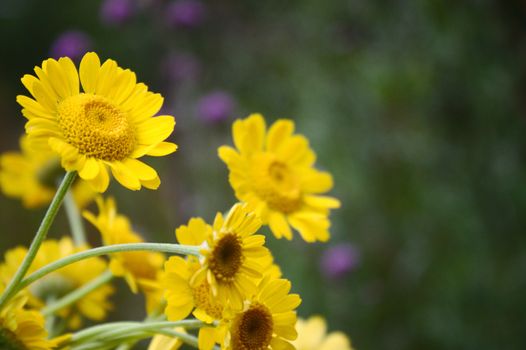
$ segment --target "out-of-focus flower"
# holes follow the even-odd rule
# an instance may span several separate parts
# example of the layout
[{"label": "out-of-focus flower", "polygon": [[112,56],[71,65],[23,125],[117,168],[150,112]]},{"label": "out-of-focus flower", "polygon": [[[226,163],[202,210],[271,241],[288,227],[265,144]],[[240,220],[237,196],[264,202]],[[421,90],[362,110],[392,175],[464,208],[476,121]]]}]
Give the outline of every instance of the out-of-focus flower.
[{"label": "out-of-focus flower", "polygon": [[168,78],[171,82],[178,83],[185,81],[189,81],[196,80],[200,73],[201,69],[199,61],[192,54],[186,53],[169,53],[163,60],[161,64],[161,72],[162,76]]},{"label": "out-of-focus flower", "polygon": [[293,344],[297,350],[352,350],[351,343],[348,337],[343,332],[332,332],[326,335],[327,329],[325,320],[319,316],[311,316],[308,320],[298,319],[296,326],[296,329],[298,333],[298,337],[293,343]]},{"label": "out-of-focus flower", "polygon": [[[49,297],[59,298],[81,287],[90,282],[104,272],[107,268],[107,264],[103,258],[95,257],[71,264],[58,270],[35,282],[28,288],[29,304],[39,309],[44,306]],[[111,304],[108,299],[113,292],[113,287],[108,284],[104,284],[78,300],[71,306],[61,309],[58,315],[68,320],[70,328],[78,328],[82,323],[82,316],[95,321],[100,321],[104,319],[111,308]],[[55,261],[70,255],[89,249],[87,245],[76,247],[68,236],[58,241],[51,239],[43,242],[29,270],[31,273]],[[8,250],[5,255],[5,262],[0,266],[0,270],[3,278],[12,278],[28,252],[24,246]]]},{"label": "out-of-focus flower", "polygon": [[203,120],[209,122],[219,122],[224,120],[231,116],[235,107],[235,102],[232,96],[228,93],[224,91],[215,91],[204,96],[198,101],[197,108],[199,117]]},{"label": "out-of-focus flower", "polygon": [[191,28],[195,27],[199,25],[204,21],[206,13],[206,9],[205,5],[201,2],[196,0],[178,0],[169,4],[166,9],[166,16],[167,22],[171,25],[175,26]]},{"label": "out-of-focus flower", "polygon": [[359,262],[360,255],[357,249],[350,244],[340,244],[328,248],[324,251],[321,260],[321,267],[325,276],[335,279],[341,278],[356,267]]},{"label": "out-of-focus flower", "polygon": [[245,119],[239,119],[234,122],[232,129],[235,148],[228,146],[221,146],[218,150],[218,155],[229,168],[229,180],[237,198],[247,203],[261,218],[264,224],[268,224],[274,235],[278,238],[292,239],[292,228],[296,229],[306,242],[328,241],[330,224],[329,215],[330,209],[339,208],[340,202],[335,198],[323,195],[333,187],[333,180],[331,174],[314,168],[316,157],[314,151],[310,148],[308,139],[302,135],[294,134],[294,121],[283,119],[277,121],[267,129],[264,118],[258,114],[254,114]]},{"label": "out-of-focus flower", "polygon": [[[0,310],[0,341],[1,349],[24,349],[47,350],[53,349],[57,347],[59,341],[48,339],[48,333],[44,326],[45,320],[41,313],[37,311],[24,309],[27,298],[24,293],[20,293]],[[0,282],[0,293],[5,289],[5,285]],[[70,336],[64,336],[63,338],[67,338]]]},{"label": "out-of-focus flower", "polygon": [[118,25],[122,24],[128,20],[132,16],[135,11],[135,3],[131,0],[105,0],[102,4],[100,11],[101,18],[104,23],[111,25]]},{"label": "out-of-focus flower", "polygon": [[23,107],[22,114],[28,119],[25,127],[31,147],[39,152],[52,151],[60,156],[62,167],[69,171],[77,171],[80,178],[86,181],[98,192],[104,192],[109,184],[109,168],[117,181],[128,189],[139,190],[143,186],[150,189],[157,189],[161,183],[156,170],[137,159],[146,155],[155,156],[163,156],[175,152],[177,148],[175,144],[163,141],[173,132],[175,121],[173,116],[155,116],[163,104],[163,96],[150,92],[145,84],[137,82],[136,75],[128,69],[120,68],[115,61],[108,59],[102,65],[97,54],[91,52],[84,55],[80,63],[79,72],[70,58],[51,59],[45,60],[40,67],[35,67],[35,76],[27,74],[21,79],[31,96],[17,95],[17,102]]},{"label": "out-of-focus flower", "polygon": [[[52,152],[36,151],[30,148],[28,143],[27,136],[20,137],[20,152],[7,152],[0,155],[0,189],[8,196],[21,199],[23,204],[27,208],[35,208],[49,204],[56,191],[56,183],[62,177],[64,172],[60,165],[60,160],[58,156]],[[94,198],[96,194],[88,183],[80,179],[76,180],[72,188],[73,197],[77,205],[82,208],[89,204]]]},{"label": "out-of-focus flower", "polygon": [[[113,274],[124,278],[128,284],[133,293],[140,291],[145,294],[147,311],[149,314],[158,307],[162,298],[162,293],[159,280],[161,270],[165,259],[163,253],[142,251],[116,253],[111,256],[110,268]],[[99,196],[96,200],[99,211],[98,217],[90,212],[84,211],[83,216],[97,228],[102,236],[102,240],[105,245],[132,243],[140,243],[144,242],[141,236],[133,231],[129,219],[125,216],[118,213],[115,200],[111,197],[106,200]]]},{"label": "out-of-focus flower", "polygon": [[52,45],[50,49],[50,56],[57,59],[61,57],[70,57],[72,60],[77,61],[88,51],[92,48],[92,42],[90,37],[86,33],[79,31],[66,31],[56,38]]}]

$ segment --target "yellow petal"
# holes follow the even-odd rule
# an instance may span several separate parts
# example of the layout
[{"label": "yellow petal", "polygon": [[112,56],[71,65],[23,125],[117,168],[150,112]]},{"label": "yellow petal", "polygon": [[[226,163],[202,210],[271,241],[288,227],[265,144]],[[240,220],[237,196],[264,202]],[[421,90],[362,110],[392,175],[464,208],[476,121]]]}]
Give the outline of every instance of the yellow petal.
[{"label": "yellow petal", "polygon": [[90,93],[95,92],[95,88],[97,83],[98,76],[100,68],[100,62],[99,58],[96,53],[90,52],[85,54],[81,61],[80,66],[80,80],[84,91]]},{"label": "yellow petal", "polygon": [[150,118],[145,121],[137,126],[138,130],[137,138],[139,143],[143,145],[157,144],[163,141],[173,132],[175,124],[175,119],[171,116],[157,116],[159,117]]},{"label": "yellow petal", "polygon": [[87,180],[92,180],[99,174],[100,168],[99,161],[94,158],[87,158],[87,159],[81,171],[79,171],[79,175],[82,179]]},{"label": "yellow petal", "polygon": [[141,184],[139,180],[135,174],[127,167],[123,163],[116,161],[109,163],[113,175],[117,181],[127,188],[131,190],[138,190],[141,188]]},{"label": "yellow petal", "polygon": [[290,137],[294,131],[294,123],[292,120],[284,119],[280,119],[275,122],[269,129],[266,140],[266,146],[267,150],[271,152],[275,152],[280,147],[282,143]]},{"label": "yellow petal", "polygon": [[123,164],[131,170],[136,176],[140,180],[155,180],[158,176],[157,172],[153,168],[138,160],[129,158],[125,160],[124,159]]},{"label": "yellow petal", "polygon": [[164,156],[172,153],[176,151],[178,147],[176,144],[169,142],[161,142],[154,147],[147,151],[146,154],[150,156]]}]

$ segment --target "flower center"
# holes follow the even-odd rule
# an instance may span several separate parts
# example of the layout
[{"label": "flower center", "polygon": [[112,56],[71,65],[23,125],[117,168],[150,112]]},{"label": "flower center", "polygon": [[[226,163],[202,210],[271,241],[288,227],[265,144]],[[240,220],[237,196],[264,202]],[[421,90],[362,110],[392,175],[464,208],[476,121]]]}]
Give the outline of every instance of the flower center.
[{"label": "flower center", "polygon": [[262,154],[261,156],[254,159],[254,164],[252,177],[255,191],[268,205],[272,209],[286,213],[290,213],[295,211],[301,206],[301,189],[299,181],[295,173],[291,170],[287,164],[279,160],[268,154]]},{"label": "flower center", "polygon": [[273,333],[273,321],[272,316],[269,310],[266,306],[259,304],[254,304],[246,311],[239,316],[234,323],[234,329],[232,333],[232,344],[234,350],[266,350],[271,342]]},{"label": "flower center", "polygon": [[212,272],[217,279],[223,282],[233,281],[242,264],[243,260],[242,243],[236,234],[228,233],[222,236],[216,244],[209,259],[209,265]]},{"label": "flower center", "polygon": [[91,94],[80,94],[66,99],[58,105],[58,122],[67,142],[77,148],[80,153],[87,156],[109,161],[123,160],[134,150],[136,142],[135,132],[127,117],[127,115],[110,101],[104,97]]},{"label": "flower center", "polygon": [[205,280],[204,282],[193,288],[192,289],[193,296],[196,307],[201,309],[205,311],[208,315],[216,319],[222,319],[222,314],[223,308],[221,304],[215,303],[211,296],[211,293],[209,285]]},{"label": "flower center", "polygon": [[5,350],[27,350],[27,349],[23,343],[19,340],[18,340],[16,336],[13,332],[8,329],[1,327],[0,328],[0,349]]}]

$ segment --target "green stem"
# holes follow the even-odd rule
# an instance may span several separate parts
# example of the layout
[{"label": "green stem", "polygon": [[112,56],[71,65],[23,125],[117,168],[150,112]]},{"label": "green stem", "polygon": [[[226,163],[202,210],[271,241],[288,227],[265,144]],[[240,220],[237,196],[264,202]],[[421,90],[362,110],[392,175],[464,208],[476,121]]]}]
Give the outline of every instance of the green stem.
[{"label": "green stem", "polygon": [[49,264],[36,271],[27,277],[19,284],[18,289],[24,288],[30,284],[50,273],[70,264],[86,259],[98,256],[114,253],[134,251],[154,251],[185,255],[192,255],[199,256],[200,246],[194,246],[163,243],[129,243],[127,244],[121,244],[104,246],[91,249],[76,253]]},{"label": "green stem", "polygon": [[45,239],[48,231],[55,218],[64,197],[76,176],[76,172],[72,171],[66,173],[46,213],[23,261],[0,298],[0,309],[4,306],[9,299],[20,289],[20,283],[30,267],[42,243]]},{"label": "green stem", "polygon": [[103,285],[109,282],[113,278],[113,274],[108,270],[94,279],[77,289],[66,295],[60,299],[53,302],[45,306],[41,311],[44,316],[50,316],[61,309],[70,305],[82,298]]},{"label": "green stem", "polygon": [[142,332],[156,331],[157,329],[181,327],[188,328],[198,328],[209,325],[199,320],[191,319],[172,322],[168,321],[154,322],[145,323],[141,322],[120,322],[110,323],[85,329],[72,335],[71,339],[71,343],[80,343],[99,339],[110,340],[113,338],[120,338],[136,335],[133,333]]},{"label": "green stem", "polygon": [[72,195],[71,191],[68,191],[64,199],[64,205],[70,226],[74,242],[76,246],[80,246],[87,243],[86,238],[85,232],[80,213]]}]

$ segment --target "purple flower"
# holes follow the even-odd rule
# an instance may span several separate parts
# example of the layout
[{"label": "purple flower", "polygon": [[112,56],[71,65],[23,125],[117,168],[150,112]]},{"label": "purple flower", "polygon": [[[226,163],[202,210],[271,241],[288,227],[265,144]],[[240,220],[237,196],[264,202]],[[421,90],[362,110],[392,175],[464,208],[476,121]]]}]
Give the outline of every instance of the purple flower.
[{"label": "purple flower", "polygon": [[226,119],[231,116],[235,107],[235,102],[232,96],[226,92],[222,91],[215,91],[204,96],[198,101],[197,108],[199,117],[205,121],[210,122],[217,122],[222,121]]},{"label": "purple flower", "polygon": [[178,0],[173,2],[167,7],[166,12],[166,17],[167,21],[170,25],[191,28],[195,27],[201,24],[205,20],[206,9],[204,4],[197,0]]},{"label": "purple flower", "polygon": [[191,80],[195,80],[199,75],[201,69],[198,61],[193,55],[185,53],[172,53],[166,56],[161,64],[162,75],[166,77],[170,80],[177,83],[182,81]]},{"label": "purple flower", "polygon": [[69,57],[73,60],[77,60],[81,58],[86,52],[90,50],[92,45],[90,37],[86,34],[82,32],[78,31],[66,31],[56,38],[52,45],[50,49],[50,53],[51,57],[56,58],[65,57]]},{"label": "purple flower", "polygon": [[324,274],[332,279],[340,279],[356,267],[359,263],[360,255],[357,249],[349,243],[345,244],[340,244],[327,248],[324,252],[321,259],[321,267]]},{"label": "purple flower", "polygon": [[120,25],[127,21],[131,17],[135,10],[133,0],[105,0],[101,7],[100,14],[102,19],[104,23],[111,25]]}]

